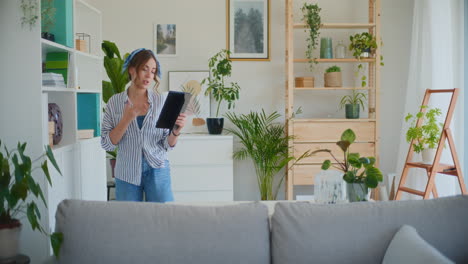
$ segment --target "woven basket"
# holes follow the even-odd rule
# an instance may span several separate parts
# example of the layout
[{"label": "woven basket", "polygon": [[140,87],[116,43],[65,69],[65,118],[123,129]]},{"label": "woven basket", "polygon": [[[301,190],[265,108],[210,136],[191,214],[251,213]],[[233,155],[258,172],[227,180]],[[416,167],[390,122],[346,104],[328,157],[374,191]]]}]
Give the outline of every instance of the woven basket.
[{"label": "woven basket", "polygon": [[332,72],[328,73],[325,73],[324,76],[325,82],[324,86],[327,87],[341,87],[342,85],[342,76],[341,72]]},{"label": "woven basket", "polygon": [[295,80],[295,87],[298,88],[310,88],[314,87],[314,77],[296,77]]}]

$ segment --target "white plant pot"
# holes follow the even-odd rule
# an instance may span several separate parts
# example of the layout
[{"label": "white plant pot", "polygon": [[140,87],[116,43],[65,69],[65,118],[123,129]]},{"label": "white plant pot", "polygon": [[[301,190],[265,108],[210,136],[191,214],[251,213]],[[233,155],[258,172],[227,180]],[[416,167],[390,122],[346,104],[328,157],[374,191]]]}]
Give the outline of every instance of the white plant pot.
[{"label": "white plant pot", "polygon": [[437,149],[433,149],[427,148],[423,150],[422,151],[422,162],[426,164],[432,164],[434,160],[436,153]]},{"label": "white plant pot", "polygon": [[0,229],[0,260],[6,260],[10,258],[12,258],[18,255],[19,253],[19,241],[20,237],[21,225],[16,227],[10,228],[4,228]]}]

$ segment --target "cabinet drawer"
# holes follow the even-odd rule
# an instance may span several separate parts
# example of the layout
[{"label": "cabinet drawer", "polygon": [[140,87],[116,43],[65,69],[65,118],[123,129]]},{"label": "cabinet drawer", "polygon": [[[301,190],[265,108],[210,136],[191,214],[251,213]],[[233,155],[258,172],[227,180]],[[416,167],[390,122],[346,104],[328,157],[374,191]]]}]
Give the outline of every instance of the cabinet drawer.
[{"label": "cabinet drawer", "polygon": [[349,128],[355,132],[356,136],[356,142],[375,142],[375,122],[352,122],[348,121],[344,122],[331,122],[303,121],[299,122],[295,121],[293,126],[295,137],[294,142],[338,142],[342,133]]},{"label": "cabinet drawer", "polygon": [[200,165],[232,164],[233,160],[233,144],[232,140],[180,140],[172,151],[169,152],[169,158],[172,165]]},{"label": "cabinet drawer", "polygon": [[313,185],[314,183],[314,179],[315,175],[321,171],[321,165],[295,165],[293,168],[293,184],[296,185]]},{"label": "cabinet drawer", "polygon": [[[321,149],[327,149],[331,150],[334,156],[341,161],[343,161],[343,152],[340,148],[336,143],[313,143],[307,144],[294,144],[294,156],[299,157],[308,150],[314,151]],[[375,143],[353,143],[350,147],[351,153],[358,153],[364,157],[375,157]],[[305,158],[298,162],[298,164],[315,163],[323,163],[324,160],[328,159],[334,162],[333,157],[329,153],[325,152],[320,152],[309,157]]]},{"label": "cabinet drawer", "polygon": [[174,191],[205,191],[228,190],[233,190],[233,173],[232,166],[220,165],[215,166],[171,166],[171,173],[172,187]]}]

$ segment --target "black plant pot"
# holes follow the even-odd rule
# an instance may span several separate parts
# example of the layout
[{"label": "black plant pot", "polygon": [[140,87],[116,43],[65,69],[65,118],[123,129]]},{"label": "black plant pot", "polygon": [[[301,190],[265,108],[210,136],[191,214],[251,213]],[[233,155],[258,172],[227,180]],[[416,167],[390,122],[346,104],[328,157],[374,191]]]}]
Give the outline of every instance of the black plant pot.
[{"label": "black plant pot", "polygon": [[224,118],[206,118],[209,134],[221,134],[223,129],[224,122]]},{"label": "black plant pot", "polygon": [[42,32],[41,35],[42,38],[45,39],[52,41],[55,41],[55,37],[54,34],[47,32]]}]

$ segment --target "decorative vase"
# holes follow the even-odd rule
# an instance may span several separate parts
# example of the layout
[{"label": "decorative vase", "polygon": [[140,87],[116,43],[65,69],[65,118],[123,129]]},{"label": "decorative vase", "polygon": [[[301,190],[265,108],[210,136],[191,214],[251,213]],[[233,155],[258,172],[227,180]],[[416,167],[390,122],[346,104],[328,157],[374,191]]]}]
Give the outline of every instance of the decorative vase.
[{"label": "decorative vase", "polygon": [[422,162],[426,164],[432,164],[435,158],[436,153],[437,149],[427,148],[426,148],[422,150]]},{"label": "decorative vase", "polygon": [[345,110],[346,114],[345,114],[347,119],[358,119],[359,117],[360,111],[359,104],[346,104],[345,106]]},{"label": "decorative vase", "polygon": [[351,202],[368,201],[370,193],[369,190],[364,183],[347,183],[347,195],[349,202]]},{"label": "decorative vase", "polygon": [[328,37],[329,38],[321,38],[320,53],[320,58],[326,58],[330,59],[333,58],[333,52],[332,43],[332,39]]},{"label": "decorative vase", "polygon": [[324,74],[324,78],[325,82],[324,86],[327,87],[341,87],[342,85],[342,73],[340,72],[330,72]]},{"label": "decorative vase", "polygon": [[224,122],[224,118],[206,118],[209,134],[221,134],[223,129]]},{"label": "decorative vase", "polygon": [[55,41],[55,35],[51,33],[47,32],[42,32],[41,35],[42,38],[50,41]]},{"label": "decorative vase", "polygon": [[63,133],[63,123],[62,116],[60,108],[57,104],[53,103],[49,103],[48,106],[48,121],[53,121],[55,125],[55,129],[53,137],[53,144],[56,145],[61,141]]},{"label": "decorative vase", "polygon": [[337,46],[335,48],[335,58],[341,59],[346,57],[346,47],[343,43],[343,41],[339,41]]},{"label": "decorative vase", "polygon": [[12,223],[8,224],[0,225],[0,262],[3,263],[11,263],[6,261],[16,256],[19,254],[19,242],[20,238],[21,224],[18,220],[14,219]]}]

